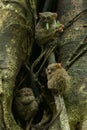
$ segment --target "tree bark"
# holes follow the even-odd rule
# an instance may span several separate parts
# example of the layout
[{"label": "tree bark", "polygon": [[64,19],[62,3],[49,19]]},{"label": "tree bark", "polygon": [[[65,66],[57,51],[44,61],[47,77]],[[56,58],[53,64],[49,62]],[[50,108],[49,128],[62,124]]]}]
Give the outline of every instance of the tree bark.
[{"label": "tree bark", "polygon": [[[69,21],[82,11],[84,12],[79,17],[70,27],[68,27],[62,35],[60,41],[59,46],[60,46],[58,54],[58,61],[61,62],[64,67],[67,66],[68,66],[68,71],[71,77],[71,86],[67,92],[66,90],[64,97],[68,115],[71,128],[71,130],[73,130],[77,129],[77,127],[82,130],[86,130],[87,128],[87,89],[87,67],[87,51],[84,51],[87,47],[86,46],[86,42],[82,47],[81,44],[83,44],[83,41],[87,41],[86,35],[87,31],[87,28],[84,28],[84,26],[87,22],[87,11],[83,11],[87,6],[87,1],[85,0],[81,0],[77,1],[73,0],[59,0],[59,9],[60,19],[62,23],[66,25]],[[81,46],[71,60],[69,60],[72,55],[75,51],[78,46]],[[78,58],[69,66],[66,64],[71,64],[69,63],[77,56]],[[84,54],[85,55],[80,55],[81,52],[84,52]]]},{"label": "tree bark", "polygon": [[[0,19],[1,17],[0,24],[0,130],[21,130],[21,129],[16,123],[14,119],[11,111],[13,94],[13,90],[15,86],[15,80],[18,73],[22,64],[26,61],[27,55],[29,59],[31,53],[33,40],[34,32],[34,26],[33,26],[35,21],[32,12],[36,10],[32,10],[28,9],[26,6],[25,0],[21,0],[20,2],[17,0],[16,5],[13,1],[13,3],[8,3],[4,2],[4,3],[0,0]],[[87,5],[87,1],[85,0],[78,0],[80,1],[72,0],[58,0],[58,13],[61,21],[65,26],[73,18],[79,13],[80,13],[82,10],[83,12],[75,22],[72,21],[73,24],[69,26],[66,26],[64,33],[61,35],[60,42],[57,43],[59,47],[57,52],[58,56],[58,62],[61,62],[64,67],[67,67],[69,73],[71,77],[71,85],[67,92],[66,90],[64,96],[65,105],[66,105],[71,130],[77,130],[75,129],[83,130],[87,130],[87,77],[87,68],[86,70],[87,65],[87,61],[86,44],[83,44],[83,42],[87,41],[86,34],[87,29],[85,25],[87,22],[86,17],[87,19],[87,11],[84,11],[83,10],[85,9]],[[75,55],[72,53],[76,52],[75,54]],[[77,52],[76,50],[78,47]],[[33,5],[31,8],[32,9]],[[56,130],[57,126],[55,129]]]},{"label": "tree bark", "polygon": [[30,12],[26,6],[26,5],[25,1],[21,1],[17,0],[15,3],[14,1],[8,2],[3,2],[0,0],[0,40],[0,130],[21,130],[21,129],[17,124],[14,119],[11,109],[12,105],[13,92],[15,85],[15,80],[20,68],[26,60],[26,59],[30,57],[32,47],[34,30],[33,19],[33,13]]}]

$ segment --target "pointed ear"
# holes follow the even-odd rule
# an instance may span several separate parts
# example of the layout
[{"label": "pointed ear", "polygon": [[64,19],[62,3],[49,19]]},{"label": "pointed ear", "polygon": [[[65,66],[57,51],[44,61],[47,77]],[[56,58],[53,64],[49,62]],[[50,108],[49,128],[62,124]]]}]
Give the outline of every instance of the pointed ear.
[{"label": "pointed ear", "polygon": [[57,63],[56,66],[58,68],[62,68],[62,67],[61,63]]},{"label": "pointed ear", "polygon": [[55,19],[59,16],[58,15],[57,13],[53,13],[52,17]]}]

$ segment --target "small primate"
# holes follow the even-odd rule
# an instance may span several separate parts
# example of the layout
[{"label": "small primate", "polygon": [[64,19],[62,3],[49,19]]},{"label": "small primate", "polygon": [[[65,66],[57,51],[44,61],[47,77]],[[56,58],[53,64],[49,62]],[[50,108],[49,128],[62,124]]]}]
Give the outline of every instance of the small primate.
[{"label": "small primate", "polygon": [[25,130],[29,130],[31,126],[31,124],[38,110],[38,104],[37,100],[36,100],[32,90],[33,89],[29,88],[24,87],[26,88],[21,88],[21,89],[16,91],[15,94],[14,101],[13,99],[13,104],[14,108],[13,108],[15,115],[15,117],[18,123],[19,121],[21,124],[26,123],[24,124]]},{"label": "small primate", "polygon": [[35,36],[36,44],[38,44],[38,45],[41,49],[41,53],[39,57],[35,60],[32,66],[32,71],[33,71],[37,64],[40,63],[41,59],[44,59],[42,64],[37,73],[39,73],[44,65],[49,56],[54,50],[58,44],[58,35],[56,35],[60,33],[58,32],[63,32],[64,26],[64,25],[60,23],[57,19],[57,15],[58,15],[57,13],[49,12],[41,12],[43,13],[39,13],[39,20],[36,26],[35,33],[36,31]]},{"label": "small primate", "polygon": [[43,13],[39,13],[39,19],[40,17],[39,21],[36,26],[36,41],[39,46],[42,47],[47,44],[50,44],[48,43],[55,39],[56,33],[58,32],[62,32],[64,27],[65,26],[58,21],[57,20],[57,16],[58,14],[57,13],[49,12],[41,12]]},{"label": "small primate", "polygon": [[60,63],[52,63],[54,64],[49,64],[46,70],[47,77],[48,83],[47,81],[48,89],[49,89],[53,90],[57,92],[59,93],[57,94],[63,94],[65,90],[69,88],[70,84],[70,76],[69,76],[67,71],[62,67]]},{"label": "small primate", "polygon": [[[70,76],[69,76],[67,71],[64,69],[60,63],[51,63],[53,64],[49,64],[46,70],[47,78],[48,81],[47,82],[48,90],[49,88],[52,93],[54,97],[56,108],[58,112],[61,108],[61,113],[60,122],[64,123],[63,119],[64,120],[68,121],[66,110],[65,104],[64,101],[63,96],[65,93],[65,92],[69,90],[70,84]],[[67,128],[69,128],[69,125],[67,121],[66,124]],[[61,105],[59,107],[59,103],[58,100],[59,100]]]}]

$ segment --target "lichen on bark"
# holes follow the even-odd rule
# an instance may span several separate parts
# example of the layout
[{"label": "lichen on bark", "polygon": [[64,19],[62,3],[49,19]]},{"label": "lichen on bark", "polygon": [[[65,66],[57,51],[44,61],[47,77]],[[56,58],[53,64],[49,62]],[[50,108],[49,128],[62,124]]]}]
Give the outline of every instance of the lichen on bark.
[{"label": "lichen on bark", "polygon": [[[12,105],[13,92],[15,85],[15,80],[18,73],[21,67],[24,63],[26,61],[27,57],[29,58],[31,53],[33,41],[33,36],[34,30],[32,30],[33,27],[32,22],[33,14],[27,12],[28,10],[25,8],[27,8],[25,5],[21,6],[23,4],[22,1],[17,1],[17,3],[7,3],[0,1],[0,41],[0,119],[0,126],[1,130],[3,129],[8,130],[19,130],[23,129],[19,127],[15,121],[13,117],[11,109]],[[26,15],[25,12],[26,12],[28,13]]]}]

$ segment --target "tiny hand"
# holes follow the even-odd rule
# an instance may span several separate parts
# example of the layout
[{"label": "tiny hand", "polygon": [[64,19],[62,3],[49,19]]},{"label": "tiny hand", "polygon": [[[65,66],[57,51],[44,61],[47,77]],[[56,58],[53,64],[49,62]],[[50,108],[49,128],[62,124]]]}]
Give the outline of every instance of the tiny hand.
[{"label": "tiny hand", "polygon": [[64,31],[64,27],[66,27],[58,21],[56,22],[57,26],[57,31],[59,32],[63,32]]}]

